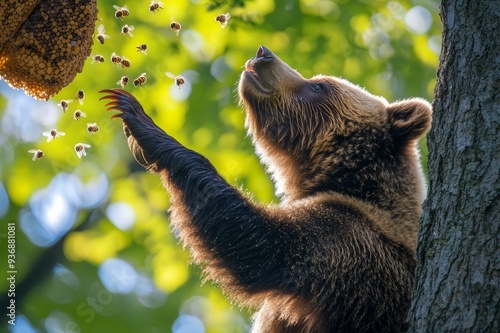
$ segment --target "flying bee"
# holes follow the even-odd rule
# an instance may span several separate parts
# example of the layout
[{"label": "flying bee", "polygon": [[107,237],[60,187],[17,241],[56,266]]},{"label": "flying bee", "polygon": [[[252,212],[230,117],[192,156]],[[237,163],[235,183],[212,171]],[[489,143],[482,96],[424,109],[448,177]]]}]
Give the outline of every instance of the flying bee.
[{"label": "flying bee", "polygon": [[115,18],[124,19],[122,18],[130,15],[130,13],[127,8],[116,6],[118,5],[113,5],[113,7],[116,11],[115,14]]},{"label": "flying bee", "polygon": [[126,59],[124,56],[121,61],[121,67],[124,68],[128,68],[132,65],[131,64],[130,60]]},{"label": "flying bee", "polygon": [[74,149],[79,159],[80,158],[83,156],[81,155],[86,156],[86,151],[84,149],[92,147],[88,144],[82,143],[77,143],[74,147]]},{"label": "flying bee", "polygon": [[164,73],[169,77],[175,80],[175,82],[179,89],[180,89],[181,85],[184,85],[185,83],[185,78],[181,75],[176,76],[175,74],[168,72]]},{"label": "flying bee", "polygon": [[42,150],[36,149],[31,149],[27,152],[34,154],[32,161],[38,160],[44,157],[44,154]]},{"label": "flying bee", "polygon": [[225,14],[223,14],[217,15],[215,19],[216,21],[220,22],[222,28],[225,28],[231,16],[229,12]]},{"label": "flying bee", "polygon": [[101,55],[94,55],[92,60],[91,63],[92,64],[97,62],[101,62],[101,63],[105,61],[105,58]]},{"label": "flying bee", "polygon": [[65,112],[69,106],[69,102],[70,103],[74,100],[60,100],[62,101],[58,104],[56,105],[59,107],[64,111],[62,112]]},{"label": "flying bee", "polygon": [[97,40],[102,44],[104,44],[106,38],[110,38],[110,36],[106,34],[105,33],[105,28],[103,24],[100,24],[98,27],[98,33],[96,37]]},{"label": "flying bee", "polygon": [[88,123],[87,126],[87,130],[90,134],[94,134],[98,132],[99,130],[99,128],[96,123]]},{"label": "flying bee", "polygon": [[124,25],[121,29],[121,34],[127,34],[131,37],[133,37],[133,33],[131,32],[136,28],[132,25]]},{"label": "flying bee", "polygon": [[53,130],[43,132],[42,134],[47,137],[47,142],[49,142],[60,136],[65,136],[66,134],[65,132],[59,131],[56,129],[51,129]]},{"label": "flying bee", "polygon": [[157,10],[163,9],[163,3],[159,1],[151,1],[151,5],[150,5],[149,9],[153,14]]},{"label": "flying bee", "polygon": [[133,81],[134,86],[141,86],[147,82],[146,73],[142,73],[140,76]]},{"label": "flying bee", "polygon": [[127,76],[122,76],[120,80],[118,82],[117,80],[117,85],[121,85],[121,86],[123,90],[126,85],[127,85],[129,81],[129,77]]},{"label": "flying bee", "polygon": [[76,93],[75,97],[79,102],[81,106],[83,103],[84,97],[85,99],[85,94],[83,90],[78,90],[77,95]]},{"label": "flying bee", "polygon": [[73,116],[75,120],[79,120],[82,117],[87,117],[85,113],[80,110],[76,110],[73,115]]},{"label": "flying bee", "polygon": [[180,29],[181,31],[181,24],[177,22],[172,20],[172,23],[171,21],[170,26],[171,30],[175,32],[177,37],[179,34]]},{"label": "flying bee", "polygon": [[114,51],[111,56],[111,61],[113,64],[114,65],[120,63],[121,63],[122,59],[120,56],[116,55],[116,54]]},{"label": "flying bee", "polygon": [[141,52],[145,55],[147,55],[147,44],[140,44],[140,45],[135,48],[137,48],[137,52]]}]

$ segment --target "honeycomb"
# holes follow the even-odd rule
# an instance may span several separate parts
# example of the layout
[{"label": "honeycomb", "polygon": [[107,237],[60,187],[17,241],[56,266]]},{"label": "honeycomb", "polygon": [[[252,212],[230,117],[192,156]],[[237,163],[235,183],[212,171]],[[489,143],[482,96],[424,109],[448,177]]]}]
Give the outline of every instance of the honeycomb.
[{"label": "honeycomb", "polygon": [[5,80],[11,87],[25,90],[26,94],[35,98],[46,100],[72,82],[77,73],[82,71],[85,60],[90,54],[93,41],[92,36],[97,15],[97,0],[0,0],[0,25],[3,31],[0,35],[0,78]]}]

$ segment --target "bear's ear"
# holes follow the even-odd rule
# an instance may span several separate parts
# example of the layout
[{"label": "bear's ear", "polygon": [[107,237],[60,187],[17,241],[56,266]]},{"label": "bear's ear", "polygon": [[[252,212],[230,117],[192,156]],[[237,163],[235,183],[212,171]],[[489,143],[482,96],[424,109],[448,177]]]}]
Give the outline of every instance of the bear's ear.
[{"label": "bear's ear", "polygon": [[387,108],[388,114],[388,119],[390,126],[390,133],[395,140],[402,143],[418,139],[426,133],[430,129],[432,114],[432,107],[427,101],[417,98],[406,100],[390,104]]}]

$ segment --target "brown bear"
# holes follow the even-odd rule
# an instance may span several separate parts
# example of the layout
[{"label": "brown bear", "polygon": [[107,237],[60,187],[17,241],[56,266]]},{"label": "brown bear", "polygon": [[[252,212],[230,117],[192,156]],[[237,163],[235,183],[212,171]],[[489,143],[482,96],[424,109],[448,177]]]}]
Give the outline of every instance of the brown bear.
[{"label": "brown bear", "polygon": [[155,125],[132,95],[120,89],[105,90],[108,109],[118,110],[130,148],[136,160],[148,170],[159,174],[171,196],[171,225],[190,250],[195,262],[203,266],[208,277],[217,282],[226,293],[240,304],[258,310],[253,319],[252,332],[401,332],[406,330],[405,318],[410,302],[415,262],[413,256],[416,246],[418,225],[425,188],[416,142],[431,126],[431,106],[422,99],[412,99],[390,104],[383,98],[375,96],[343,79],[319,75],[307,80],[264,47],[260,47],[255,57],[247,61],[239,83],[240,101],[247,111],[246,124],[258,154],[272,176],[282,200],[280,204],[267,206],[254,202],[245,194],[228,184],[205,157],[183,146]]}]

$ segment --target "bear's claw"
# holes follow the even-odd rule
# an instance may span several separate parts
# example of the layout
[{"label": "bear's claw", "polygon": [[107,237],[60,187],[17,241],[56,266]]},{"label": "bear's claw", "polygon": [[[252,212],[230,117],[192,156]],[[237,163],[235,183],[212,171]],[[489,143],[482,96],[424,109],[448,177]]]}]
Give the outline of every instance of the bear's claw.
[{"label": "bear's claw", "polygon": [[144,112],[140,104],[135,97],[126,91],[121,89],[106,89],[98,92],[108,94],[100,98],[101,100],[107,99],[112,100],[106,104],[107,111],[114,110],[119,111],[120,113],[113,115],[112,118],[123,118],[123,114],[132,114],[137,115]]},{"label": "bear's claw", "polygon": [[[98,92],[107,94],[100,98],[100,100],[111,100],[105,106],[107,107],[106,111],[114,110],[119,112],[110,118],[120,118],[123,123],[123,130],[128,143],[129,148],[137,162],[147,169],[155,172],[156,168],[154,164],[153,160],[145,149],[151,152],[151,146],[149,143],[154,139],[166,134],[157,127],[149,116],[144,111],[141,105],[133,95],[121,89],[106,89]],[[136,138],[142,138],[142,142],[143,148]]]}]

